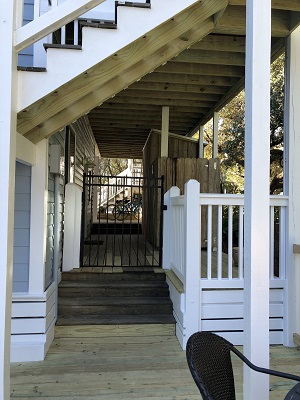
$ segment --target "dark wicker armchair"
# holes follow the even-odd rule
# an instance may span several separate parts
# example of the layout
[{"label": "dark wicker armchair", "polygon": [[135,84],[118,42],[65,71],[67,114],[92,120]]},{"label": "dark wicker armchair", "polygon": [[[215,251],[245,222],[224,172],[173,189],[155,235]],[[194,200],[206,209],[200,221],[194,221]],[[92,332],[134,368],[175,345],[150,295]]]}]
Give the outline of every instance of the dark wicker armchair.
[{"label": "dark wicker armchair", "polygon": [[[259,372],[284,378],[300,381],[300,377],[293,375],[258,367],[254,365],[240,352],[229,342],[223,338],[215,334],[208,332],[197,332],[190,337],[187,343],[186,354],[188,365],[194,380],[204,400],[236,400],[235,391],[234,378],[230,352],[231,351],[235,354],[252,369]],[[300,400],[300,383],[298,383],[289,391],[284,400]]]}]

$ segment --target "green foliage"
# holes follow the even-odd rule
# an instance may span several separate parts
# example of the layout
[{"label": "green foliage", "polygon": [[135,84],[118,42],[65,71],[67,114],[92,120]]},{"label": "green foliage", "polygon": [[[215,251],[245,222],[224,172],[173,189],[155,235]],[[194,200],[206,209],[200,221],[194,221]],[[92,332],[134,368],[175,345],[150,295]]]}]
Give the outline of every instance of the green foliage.
[{"label": "green foliage", "polygon": [[128,160],[123,159],[105,158],[101,158],[100,161],[100,171],[101,175],[114,176],[118,175],[120,173],[126,169],[127,167]]},{"label": "green foliage", "polygon": [[[245,94],[243,90],[227,105],[219,112],[219,155],[221,162],[221,169],[222,185],[224,190],[229,193],[243,193],[244,187],[244,165],[245,127],[244,123],[245,107]],[[283,178],[282,164],[283,156],[283,131],[284,85],[284,56],[280,56],[271,66],[270,117],[270,193],[274,194],[282,192]],[[204,128],[204,139],[208,144],[205,149],[204,156],[210,158],[212,153],[212,122],[209,122]]]}]

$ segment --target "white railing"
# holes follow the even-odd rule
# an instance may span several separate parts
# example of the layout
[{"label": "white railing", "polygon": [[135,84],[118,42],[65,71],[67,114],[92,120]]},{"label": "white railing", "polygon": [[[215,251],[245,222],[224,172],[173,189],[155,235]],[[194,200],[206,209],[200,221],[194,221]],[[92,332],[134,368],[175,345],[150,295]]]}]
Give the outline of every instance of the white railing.
[{"label": "white railing", "polygon": [[[164,268],[173,270],[184,285],[187,274],[187,255],[198,251],[200,255],[200,264],[197,270],[192,273],[200,279],[204,281],[222,282],[243,281],[244,275],[244,259],[243,254],[244,232],[244,195],[214,194],[199,194],[197,202],[198,208],[188,212],[185,208],[188,203],[187,196],[179,196],[179,191],[172,188],[172,192],[166,194],[165,198],[168,208],[164,224],[164,243],[167,239],[169,244],[164,245],[164,250],[169,254],[164,254]],[[286,279],[285,256],[285,237],[286,215],[288,200],[286,196],[270,196],[270,279]],[[195,218],[197,223],[200,237],[197,244],[193,239],[196,235],[195,231],[190,241],[186,242],[186,234],[191,230],[189,224],[192,223],[195,227]],[[190,183],[186,183],[186,190]]]}]

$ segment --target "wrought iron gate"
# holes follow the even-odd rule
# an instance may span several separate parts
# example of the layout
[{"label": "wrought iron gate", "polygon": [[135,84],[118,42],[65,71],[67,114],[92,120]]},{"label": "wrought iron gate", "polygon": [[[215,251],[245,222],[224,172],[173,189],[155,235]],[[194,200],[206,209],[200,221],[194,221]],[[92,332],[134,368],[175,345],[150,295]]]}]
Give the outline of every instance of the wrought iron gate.
[{"label": "wrought iron gate", "polygon": [[146,271],[162,265],[162,249],[163,197],[164,193],[163,186],[165,177],[157,178],[118,176],[103,176],[90,174],[84,174],[84,182],[82,200],[81,258],[81,266],[86,267],[112,268],[116,271],[120,270],[127,271]]}]

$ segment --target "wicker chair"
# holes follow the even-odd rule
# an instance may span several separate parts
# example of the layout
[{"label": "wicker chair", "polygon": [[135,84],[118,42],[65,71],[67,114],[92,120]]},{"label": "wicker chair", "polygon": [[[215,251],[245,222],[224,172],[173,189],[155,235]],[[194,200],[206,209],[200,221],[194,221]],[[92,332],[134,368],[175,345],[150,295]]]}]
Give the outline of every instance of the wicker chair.
[{"label": "wicker chair", "polygon": [[[223,338],[215,334],[208,332],[197,332],[190,337],[187,343],[186,354],[188,365],[194,380],[204,400],[236,400],[235,391],[234,378],[230,352],[231,351],[235,354],[252,369],[259,372],[284,378],[300,381],[300,377],[293,375],[258,367],[254,365],[240,352],[229,342]],[[300,400],[300,383],[299,383],[289,391],[284,400]]]}]

